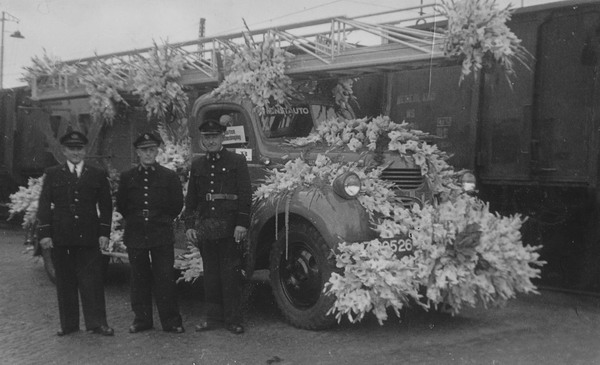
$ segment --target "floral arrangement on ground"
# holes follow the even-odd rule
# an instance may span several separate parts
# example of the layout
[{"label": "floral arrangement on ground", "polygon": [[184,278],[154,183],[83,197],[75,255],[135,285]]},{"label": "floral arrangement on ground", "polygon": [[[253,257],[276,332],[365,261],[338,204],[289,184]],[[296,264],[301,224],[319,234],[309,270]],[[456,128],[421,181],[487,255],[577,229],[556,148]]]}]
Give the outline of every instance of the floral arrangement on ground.
[{"label": "floral arrangement on ground", "polygon": [[[385,166],[377,165],[362,167],[354,163],[334,162],[325,154],[318,155],[314,162],[299,158],[288,162],[281,170],[272,170],[266,181],[256,191],[254,197],[255,203],[265,199],[283,199],[291,190],[314,188],[316,182],[332,184],[336,177],[350,170],[360,177],[363,184],[358,200],[369,214],[371,223],[380,238],[367,242],[341,242],[335,252],[338,271],[333,273],[326,288],[327,293],[336,298],[330,312],[340,320],[345,316],[352,322],[360,321],[367,313],[373,312],[381,324],[387,317],[387,309],[391,307],[398,313],[406,304],[415,303],[425,308],[448,307],[454,315],[465,306],[500,305],[518,293],[537,293],[531,280],[540,276],[539,247],[523,246],[519,230],[524,220],[519,215],[504,217],[490,212],[489,206],[477,198],[464,193],[458,183],[459,174],[446,162],[448,155],[424,141],[427,133],[409,129],[406,123],[397,124],[386,117],[378,117],[371,120],[365,119],[354,120],[332,119],[321,125],[310,136],[289,141],[292,145],[308,147],[312,144],[323,143],[334,148],[347,148],[354,151],[376,151],[379,141],[387,140],[387,151],[398,154],[418,165],[438,200],[408,209],[400,202],[390,182],[380,179]],[[414,250],[414,255],[397,258],[387,240],[398,235],[410,236]]]}]

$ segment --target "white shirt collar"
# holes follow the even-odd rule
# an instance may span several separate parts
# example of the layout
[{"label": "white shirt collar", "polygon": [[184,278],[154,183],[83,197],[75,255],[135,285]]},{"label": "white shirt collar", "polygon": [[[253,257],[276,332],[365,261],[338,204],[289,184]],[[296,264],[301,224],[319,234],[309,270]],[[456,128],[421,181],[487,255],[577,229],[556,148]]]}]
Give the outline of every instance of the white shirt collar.
[{"label": "white shirt collar", "polygon": [[67,161],[67,164],[71,173],[72,172],[74,171],[74,168],[76,168],[77,175],[80,177],[83,166],[83,161],[82,161],[76,165],[69,161]]}]

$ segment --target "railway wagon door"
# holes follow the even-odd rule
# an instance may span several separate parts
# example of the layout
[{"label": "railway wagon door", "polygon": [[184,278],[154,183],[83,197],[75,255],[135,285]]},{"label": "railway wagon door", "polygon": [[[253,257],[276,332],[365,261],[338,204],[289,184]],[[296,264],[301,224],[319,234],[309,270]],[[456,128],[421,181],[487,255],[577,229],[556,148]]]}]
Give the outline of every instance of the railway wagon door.
[{"label": "railway wagon door", "polygon": [[543,267],[542,282],[554,286],[574,288],[598,288],[598,260],[600,253],[598,221],[598,210],[590,194],[597,185],[598,163],[598,136],[600,124],[600,88],[598,77],[600,62],[600,11],[590,7],[585,8],[569,7],[516,16],[510,26],[535,58],[531,63],[531,71],[518,65],[512,89],[501,75],[485,74],[480,113],[480,142],[478,158],[478,175],[492,210],[513,214],[517,212],[529,218],[522,228],[523,239],[526,244],[544,245],[540,252],[547,265]]},{"label": "railway wagon door", "polygon": [[600,12],[584,12],[576,14],[554,17],[540,26],[537,66],[536,93],[535,107],[533,117],[531,149],[531,174],[541,181],[587,185],[596,183],[595,168],[597,161],[596,155],[591,153],[596,148],[600,100],[598,77],[600,53]]},{"label": "railway wagon door", "polygon": [[600,13],[595,11],[579,11],[571,9],[544,17],[540,16],[516,21],[510,27],[523,41],[523,45],[536,56],[531,63],[531,71],[516,63],[516,80],[510,85],[499,75],[485,75],[485,87],[482,95],[480,151],[478,157],[479,174],[482,182],[491,184],[507,181],[515,183],[572,186],[594,186],[596,182],[596,171],[597,157],[592,152],[596,147],[600,97],[597,77],[600,63]]}]

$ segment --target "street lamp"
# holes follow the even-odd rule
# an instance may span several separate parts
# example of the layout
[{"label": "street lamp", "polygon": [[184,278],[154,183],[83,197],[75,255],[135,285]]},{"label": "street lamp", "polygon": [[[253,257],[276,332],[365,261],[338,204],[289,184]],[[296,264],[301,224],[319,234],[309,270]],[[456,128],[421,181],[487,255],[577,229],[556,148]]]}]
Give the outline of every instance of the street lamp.
[{"label": "street lamp", "polygon": [[[4,61],[4,33],[5,33],[4,29],[6,21],[13,21],[18,24],[20,20],[14,16],[2,10],[2,17],[0,18],[0,22],[2,23],[1,27],[1,31],[0,56],[0,89],[3,89]],[[17,30],[10,35],[10,37],[23,39],[25,37]]]}]

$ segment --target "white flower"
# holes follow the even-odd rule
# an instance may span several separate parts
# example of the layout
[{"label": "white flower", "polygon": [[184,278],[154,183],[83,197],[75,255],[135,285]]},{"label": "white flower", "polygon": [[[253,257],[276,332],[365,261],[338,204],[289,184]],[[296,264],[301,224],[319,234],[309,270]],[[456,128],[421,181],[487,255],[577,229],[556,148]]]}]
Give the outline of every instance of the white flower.
[{"label": "white flower", "polygon": [[442,48],[446,55],[452,57],[463,57],[461,74],[459,83],[468,75],[483,68],[483,61],[494,62],[502,67],[508,76],[514,73],[513,64],[515,60],[529,68],[525,59],[531,55],[521,44],[521,40],[505,25],[510,20],[512,11],[510,5],[503,9],[498,9],[496,0],[461,0],[459,1],[443,1],[448,22],[446,33],[446,40]]}]

